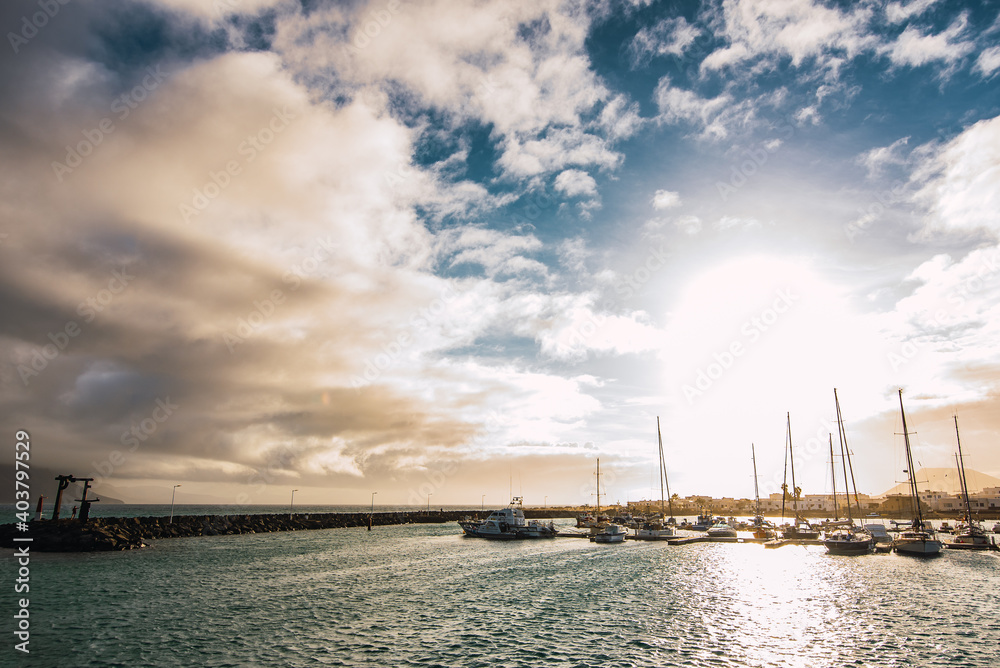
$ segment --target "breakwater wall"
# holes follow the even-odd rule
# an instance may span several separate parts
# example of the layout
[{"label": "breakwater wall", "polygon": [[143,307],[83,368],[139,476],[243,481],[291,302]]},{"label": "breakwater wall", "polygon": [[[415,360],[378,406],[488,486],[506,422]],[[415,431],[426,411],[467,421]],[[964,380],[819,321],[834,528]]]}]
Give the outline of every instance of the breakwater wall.
[{"label": "breakwater wall", "polygon": [[[165,517],[91,518],[85,523],[70,519],[29,522],[27,531],[20,531],[15,524],[0,525],[0,546],[10,548],[15,546],[14,538],[31,538],[30,548],[35,551],[62,552],[127,550],[142,547],[146,540],[181,537],[245,534],[367,526],[370,513],[279,514],[174,516],[172,523]],[[467,516],[469,512],[447,511],[425,512],[377,512],[371,515],[372,526],[417,523],[441,523],[457,521]]]}]

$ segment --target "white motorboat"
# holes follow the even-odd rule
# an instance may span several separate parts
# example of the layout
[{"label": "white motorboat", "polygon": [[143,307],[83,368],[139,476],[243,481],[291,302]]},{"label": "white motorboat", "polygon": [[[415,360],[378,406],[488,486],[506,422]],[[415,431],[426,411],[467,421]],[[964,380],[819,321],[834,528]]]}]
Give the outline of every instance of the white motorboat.
[{"label": "white motorboat", "polygon": [[705,531],[707,536],[713,538],[737,538],[737,531],[725,522],[718,522]]},{"label": "white motorboat", "polygon": [[590,537],[590,541],[598,543],[617,543],[624,542],[626,535],[625,530],[620,526],[616,524],[609,524],[595,534]]},{"label": "white motorboat", "polygon": [[526,521],[522,506],[522,497],[514,497],[507,507],[493,511],[486,520],[478,523],[467,519],[459,522],[467,536],[498,540],[513,540],[517,539],[554,537],[557,533],[553,523],[541,524],[536,520]]},{"label": "white motorboat", "polygon": [[666,540],[677,536],[676,530],[661,518],[644,522],[636,532],[634,538],[638,540]]}]

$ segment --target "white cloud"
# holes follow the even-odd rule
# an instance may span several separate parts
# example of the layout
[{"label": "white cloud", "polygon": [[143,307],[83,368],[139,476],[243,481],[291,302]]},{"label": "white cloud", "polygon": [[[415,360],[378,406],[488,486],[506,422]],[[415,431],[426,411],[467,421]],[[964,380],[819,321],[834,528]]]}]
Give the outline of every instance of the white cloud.
[{"label": "white cloud", "polygon": [[474,264],[482,266],[489,276],[506,275],[547,275],[547,269],[544,264],[525,255],[538,250],[543,246],[540,241],[532,235],[511,235],[495,230],[478,227],[464,227],[442,232],[436,241],[438,256],[449,259],[449,265]]},{"label": "white cloud", "polygon": [[679,193],[665,190],[656,190],[651,202],[652,205],[655,210],[662,210],[678,206],[682,203]]},{"label": "white cloud", "polygon": [[923,34],[920,29],[911,25],[892,43],[879,48],[880,53],[888,54],[892,63],[897,66],[907,65],[917,67],[937,61],[952,63],[970,53],[975,47],[973,42],[959,40],[967,26],[967,17],[963,14],[944,31],[933,35]]},{"label": "white cloud", "polygon": [[915,16],[919,16],[939,0],[912,0],[906,4],[899,2],[892,2],[887,5],[885,11],[887,20],[893,23],[900,23],[906,21]]},{"label": "white cloud", "polygon": [[872,12],[863,6],[849,13],[809,0],[787,0],[779,3],[766,0],[727,0],[723,3],[721,20],[724,34],[729,40],[729,45],[720,48],[706,59],[704,67],[708,69],[718,69],[760,56],[773,57],[790,56],[793,66],[800,66],[807,58],[816,58],[820,67],[829,67],[840,52],[850,58],[868,46],[874,38],[866,33],[866,24]]},{"label": "white cloud", "polygon": [[726,126],[727,117],[724,112],[733,110],[731,96],[724,93],[712,99],[703,98],[692,91],[675,87],[671,83],[669,77],[662,77],[653,94],[660,113],[658,120],[664,123],[673,124],[683,121],[690,122],[700,127],[702,136],[718,139],[725,138],[729,132]]},{"label": "white cloud", "polygon": [[760,228],[761,226],[760,222],[754,218],[742,218],[727,216],[723,216],[715,225],[716,229],[720,231],[725,231],[733,229],[741,229],[746,230]]},{"label": "white cloud", "polygon": [[691,215],[678,218],[674,222],[675,227],[690,236],[698,235],[702,228],[702,222],[697,216]]},{"label": "white cloud", "polygon": [[975,64],[974,69],[985,76],[989,77],[1000,68],[1000,47],[994,46],[986,49],[981,52]]},{"label": "white cloud", "polygon": [[615,169],[620,163],[623,157],[610,149],[605,141],[593,135],[585,133],[577,128],[564,128],[550,131],[544,136],[525,140],[519,137],[508,136],[502,145],[502,154],[498,162],[507,174],[515,178],[536,176],[560,170],[566,166],[595,166],[606,169]]},{"label": "white cloud", "polygon": [[930,228],[971,230],[977,228],[985,228],[1000,234],[1000,116],[980,121],[968,128],[957,137],[941,147],[929,146],[924,152],[929,154],[915,172],[914,180],[921,184],[915,200],[927,207],[929,214],[927,223]]},{"label": "white cloud", "polygon": [[881,174],[886,165],[898,165],[904,162],[905,158],[901,155],[909,140],[909,136],[898,139],[889,146],[877,147],[866,152],[857,157],[856,162],[866,168],[870,179]]},{"label": "white cloud", "polygon": [[[390,90],[406,89],[415,105],[431,106],[452,116],[457,124],[470,118],[492,127],[503,153],[499,164],[509,178],[518,179],[565,168],[570,165],[615,165],[619,159],[606,145],[606,140],[590,132],[584,118],[612,95],[591,68],[585,45],[589,27],[587,14],[566,6],[493,2],[459,6],[442,0],[414,5],[404,4],[370,37],[363,32],[369,7],[345,7],[337,4],[302,15],[281,16],[274,47],[295,70],[312,79],[326,80],[349,96],[363,87]],[[609,125],[624,136],[635,121],[623,107],[616,122],[614,109],[608,114]],[[556,144],[543,160],[534,155],[540,144]]]},{"label": "white cloud", "polygon": [[811,106],[804,107],[795,113],[794,117],[797,123],[801,125],[809,124],[814,125],[818,125],[822,120],[816,105],[809,105]]},{"label": "white cloud", "polygon": [[641,129],[646,120],[639,115],[639,106],[636,102],[629,103],[628,98],[623,95],[616,95],[603,109],[599,118],[599,124],[611,140],[625,139],[632,136]]},{"label": "white cloud", "polygon": [[595,180],[586,172],[579,170],[571,169],[561,172],[556,178],[554,184],[554,188],[568,197],[589,196],[596,196],[597,192]]},{"label": "white cloud", "polygon": [[662,19],[654,26],[641,28],[630,43],[629,48],[634,65],[640,65],[649,61],[650,57],[670,55],[681,57],[684,52],[695,40],[702,33],[699,29],[689,24],[684,17]]}]

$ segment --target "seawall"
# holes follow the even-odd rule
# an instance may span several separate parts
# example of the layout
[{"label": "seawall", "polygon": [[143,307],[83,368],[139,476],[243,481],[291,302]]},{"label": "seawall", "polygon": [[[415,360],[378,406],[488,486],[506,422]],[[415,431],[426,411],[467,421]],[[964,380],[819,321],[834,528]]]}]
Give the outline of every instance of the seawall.
[{"label": "seawall", "polygon": [[[15,524],[0,525],[0,547],[29,546],[32,551],[69,552],[126,550],[142,547],[145,541],[165,538],[245,534],[367,526],[370,513],[326,513],[322,514],[279,514],[174,516],[172,523],[165,517],[91,518],[85,524],[73,519],[29,522],[27,531],[20,531]],[[453,522],[468,516],[469,512],[449,511],[425,512],[377,512],[371,515],[373,526],[393,525],[413,523],[438,523]],[[13,543],[15,538],[32,538],[30,543]]]}]

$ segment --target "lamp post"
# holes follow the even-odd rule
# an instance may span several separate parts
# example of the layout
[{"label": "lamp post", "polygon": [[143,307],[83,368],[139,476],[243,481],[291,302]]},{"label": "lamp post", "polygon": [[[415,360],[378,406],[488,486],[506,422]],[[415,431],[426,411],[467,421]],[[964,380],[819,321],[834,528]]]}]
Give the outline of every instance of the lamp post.
[{"label": "lamp post", "polygon": [[484,506],[485,494],[482,495],[481,504],[481,512],[484,512]]},{"label": "lamp post", "polygon": [[547,509],[547,496],[545,496],[544,499],[543,505],[543,509]]},{"label": "lamp post", "polygon": [[299,490],[296,489],[291,490],[290,510],[289,517],[292,518],[294,501],[294,493]]},{"label": "lamp post", "polygon": [[373,520],[374,501],[374,497],[377,493],[377,491],[373,491],[371,497],[371,507],[368,526],[368,531],[371,531]]},{"label": "lamp post", "polygon": [[178,484],[173,486],[171,504],[170,514],[169,518],[168,523],[172,523],[173,512],[174,504],[176,489],[183,485]]},{"label": "lamp post", "polygon": [[430,500],[431,493],[428,493],[427,496],[427,512],[428,516],[430,514],[429,505],[429,498]]}]

